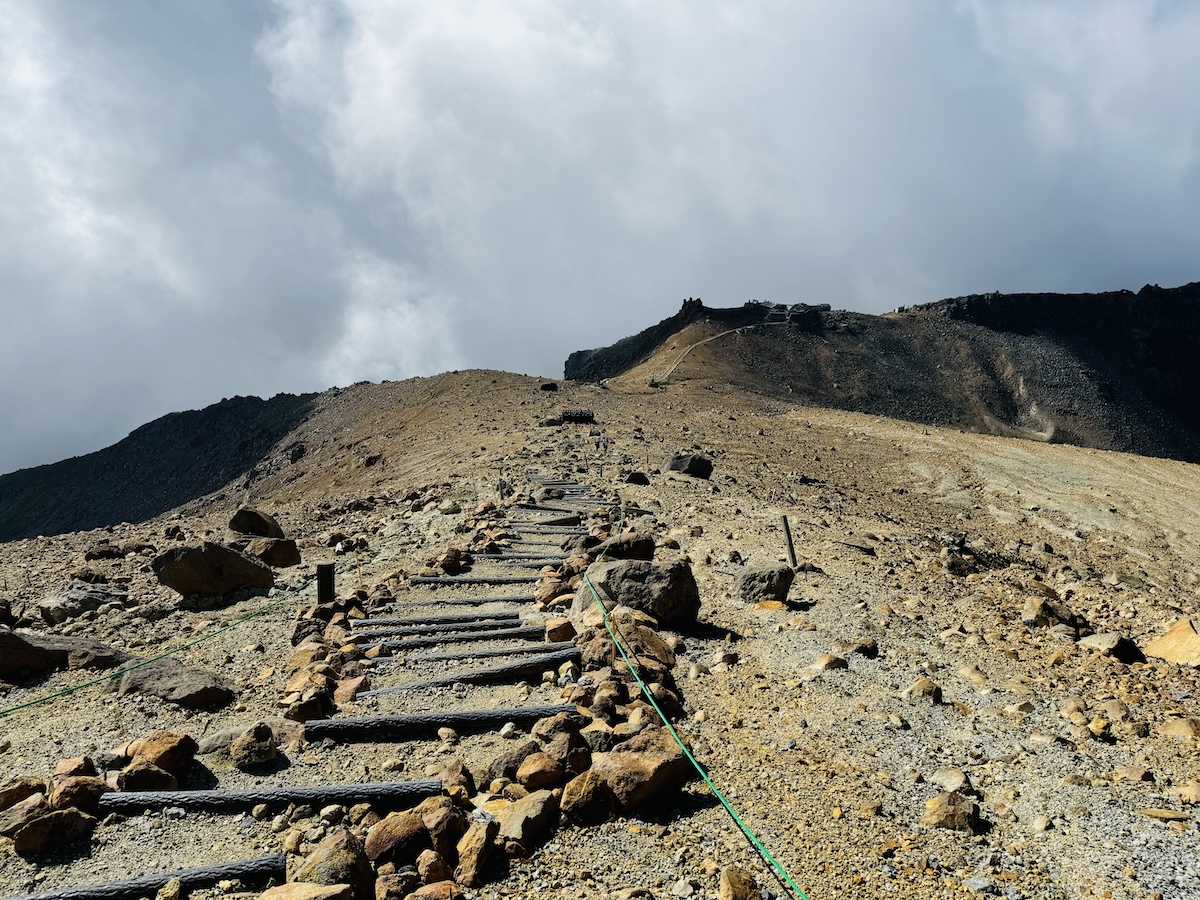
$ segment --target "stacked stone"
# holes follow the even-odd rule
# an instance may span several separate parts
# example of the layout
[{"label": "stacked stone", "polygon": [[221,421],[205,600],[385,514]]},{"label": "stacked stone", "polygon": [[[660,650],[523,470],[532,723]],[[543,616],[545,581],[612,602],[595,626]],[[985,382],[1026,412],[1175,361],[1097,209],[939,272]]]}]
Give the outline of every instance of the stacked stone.
[{"label": "stacked stone", "polygon": [[329,603],[314,605],[297,621],[292,640],[295,650],[285,665],[286,682],[283,696],[278,702],[285,718],[301,722],[331,716],[335,710],[335,703],[350,702],[359,690],[367,690],[370,685],[360,661],[364,658],[380,654],[378,649],[362,650],[352,639],[349,621],[366,617],[365,606],[388,601],[392,592],[382,584],[369,596],[361,590],[348,598],[339,598]]}]

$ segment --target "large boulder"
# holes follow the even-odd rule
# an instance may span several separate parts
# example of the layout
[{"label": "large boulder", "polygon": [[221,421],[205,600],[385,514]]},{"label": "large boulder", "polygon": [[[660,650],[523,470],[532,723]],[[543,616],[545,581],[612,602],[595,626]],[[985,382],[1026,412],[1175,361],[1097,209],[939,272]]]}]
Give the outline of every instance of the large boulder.
[{"label": "large boulder", "polygon": [[186,597],[194,595],[223,595],[246,589],[270,589],[274,584],[274,574],[269,566],[231,548],[211,542],[204,542],[200,545],[173,547],[152,560],[152,568],[160,583]]},{"label": "large boulder", "polygon": [[301,564],[302,558],[296,541],[289,539],[255,538],[247,543],[244,552],[260,560],[270,566],[278,568],[289,567]]},{"label": "large boulder", "polygon": [[699,591],[689,563],[681,558],[670,561],[656,563],[640,560],[627,560],[595,563],[588,568],[584,582],[580,584],[573,602],[572,617],[580,621],[587,612],[595,606],[595,598],[588,584],[593,586],[606,607],[625,606],[644,612],[653,617],[661,626],[669,628],[686,628],[695,624],[700,606]]},{"label": "large boulder", "polygon": [[632,531],[628,531],[614,536],[588,551],[595,558],[604,558],[610,560],[619,560],[632,559],[649,560],[653,559],[655,548],[655,542],[652,537]]},{"label": "large boulder", "polygon": [[48,624],[58,624],[79,616],[87,611],[95,610],[109,603],[116,603],[123,607],[128,601],[128,594],[106,584],[92,584],[77,580],[73,580],[66,585],[45,596],[38,604],[39,613]]},{"label": "large boulder", "polygon": [[795,577],[794,569],[786,566],[750,569],[741,575],[738,582],[738,593],[742,600],[748,603],[771,601],[781,602],[785,601]]},{"label": "large boulder", "polygon": [[234,700],[235,692],[225,681],[203,670],[189,668],[173,658],[168,657],[131,670],[125,673],[118,685],[117,692],[121,696],[137,693],[149,694],[187,708],[202,708],[223,706]]},{"label": "large boulder", "polygon": [[691,775],[693,771],[682,749],[667,729],[650,727],[616,747],[609,753],[594,754],[592,769],[611,790],[620,811],[627,812],[680,787]]},{"label": "large boulder", "polygon": [[236,533],[278,539],[286,538],[284,531],[275,519],[268,514],[251,508],[242,508],[237,511],[229,522],[229,528]]},{"label": "large boulder", "polygon": [[713,470],[713,463],[708,457],[699,454],[684,452],[677,452],[666,457],[660,467],[661,472],[674,471],[701,479],[709,479]]},{"label": "large boulder", "polygon": [[23,675],[43,673],[63,669],[95,668],[100,669],[116,667],[129,658],[126,654],[105,645],[84,638],[57,636],[37,636],[15,632],[0,625],[0,680],[12,681]]}]

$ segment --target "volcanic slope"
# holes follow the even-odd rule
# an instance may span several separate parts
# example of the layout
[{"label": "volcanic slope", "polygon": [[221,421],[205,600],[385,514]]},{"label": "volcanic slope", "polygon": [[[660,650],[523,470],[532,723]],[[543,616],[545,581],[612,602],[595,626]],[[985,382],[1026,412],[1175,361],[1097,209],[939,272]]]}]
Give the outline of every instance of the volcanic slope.
[{"label": "volcanic slope", "polygon": [[[1179,897],[1200,895],[1196,823],[1200,680],[1192,667],[1088,648],[1087,633],[1114,633],[1143,650],[1183,615],[1196,615],[1200,565],[1200,470],[1188,463],[970,433],[803,405],[685,374],[690,358],[657,390],[634,377],[544,391],[537,380],[486,371],[329,391],[249,474],[154,521],[0,544],[0,581],[18,617],[65,580],[97,540],[164,545],[163,528],[220,539],[233,512],[246,501],[274,515],[301,546],[306,563],[281,574],[276,591],[300,591],[272,613],[184,650],[185,663],[221,672],[237,685],[237,704],[221,711],[186,711],[148,696],[118,696],[97,687],[1,718],[0,760],[9,774],[48,777],[57,758],[99,753],[163,728],[204,736],[276,714],[295,614],[313,600],[306,581],[335,531],[366,540],[356,560],[341,557],[340,593],[402,580],[458,536],[470,509],[532,473],[569,477],[620,496],[646,513],[631,520],[668,554],[677,545],[691,560],[701,592],[701,629],[684,635],[677,671],[686,706],[679,728],[748,824],[813,897]],[[641,888],[654,897],[716,897],[720,866],[744,864],[767,886],[776,887],[705,789],[695,782],[675,800],[593,828],[562,827],[529,861],[513,860],[510,875],[469,896],[605,898]],[[116,817],[98,827],[91,848],[30,862],[0,840],[0,882],[10,891],[31,891],[253,856],[279,848],[286,836],[249,816],[190,814]],[[154,580],[142,551],[87,565],[131,594],[130,606],[38,630],[95,637],[132,653],[182,644],[238,619],[261,600],[193,613]],[[265,783],[379,780],[389,757],[402,759],[391,779],[420,778],[456,754],[475,766],[500,743],[493,735],[454,748],[315,744],[293,754]],[[786,560],[780,515],[788,515],[802,565],[784,608],[748,606],[735,588],[745,570]],[[922,825],[927,803],[964,774],[976,794],[982,821],[968,832]],[[0,687],[5,709],[84,681],[83,673],[58,673],[34,683]],[[714,460],[711,480],[655,471],[667,452],[692,448]],[[504,701],[555,702],[559,693],[544,686],[493,689]],[[1066,607],[1085,627],[1067,627],[1028,612],[1041,599]],[[593,409],[595,425],[537,425],[567,408]],[[242,786],[247,776],[214,765],[209,776],[220,785]],[[388,711],[382,703],[345,705],[340,715]],[[937,685],[941,701],[909,689],[923,678]],[[632,470],[649,474],[648,486],[624,482]]]},{"label": "volcanic slope", "polygon": [[1200,461],[1200,374],[1191,357],[1200,335],[1200,283],[1167,290],[1147,285],[1139,293],[984,295],[953,299],[877,316],[799,306],[784,320],[783,309],[753,302],[735,309],[710,309],[688,300],[678,314],[645,331],[606,348],[572,354],[565,366],[567,376],[578,380],[617,379],[627,387],[679,380],[700,381],[716,392],[733,388],[800,402],[1000,435]]}]

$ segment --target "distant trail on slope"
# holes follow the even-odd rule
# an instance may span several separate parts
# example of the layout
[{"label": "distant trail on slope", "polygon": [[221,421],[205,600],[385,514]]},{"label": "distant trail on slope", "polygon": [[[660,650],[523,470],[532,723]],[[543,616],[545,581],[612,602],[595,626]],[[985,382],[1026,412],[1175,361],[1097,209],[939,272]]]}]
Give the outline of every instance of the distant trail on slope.
[{"label": "distant trail on slope", "polygon": [[[671,366],[662,376],[653,378],[652,384],[664,384],[690,352],[697,347],[731,334],[744,331],[748,326],[741,327],[725,331],[701,340],[687,347]],[[788,324],[788,319],[780,322],[764,322],[759,324],[763,326],[775,326]]]}]

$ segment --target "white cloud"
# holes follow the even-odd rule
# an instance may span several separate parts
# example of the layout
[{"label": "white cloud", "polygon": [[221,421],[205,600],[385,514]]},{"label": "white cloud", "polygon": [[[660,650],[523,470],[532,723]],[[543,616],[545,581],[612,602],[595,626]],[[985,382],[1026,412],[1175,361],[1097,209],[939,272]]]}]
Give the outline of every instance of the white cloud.
[{"label": "white cloud", "polygon": [[298,0],[263,4],[95,4],[15,0],[0,24],[0,294],[8,308],[0,337],[0,380],[37,386],[0,395],[1,470],[107,444],[154,415],[236,393],[268,393],[475,365],[555,375],[570,350],[606,344],[673,313],[682,297],[699,295],[712,305],[799,299],[873,311],[979,290],[1088,290],[1196,280],[1194,248],[1200,236],[1200,96],[1193,49],[1200,41],[1200,5],[1162,0],[958,0],[953,4],[688,1],[579,3],[556,0]]},{"label": "white cloud", "polygon": [[400,266],[361,252],[345,265],[343,273],[349,299],[342,312],[342,332],[324,361],[321,372],[331,385],[345,385],[361,380],[396,380],[428,372],[444,371],[461,367],[461,360],[454,345],[451,323],[455,316],[452,303],[436,296],[405,273]]}]

